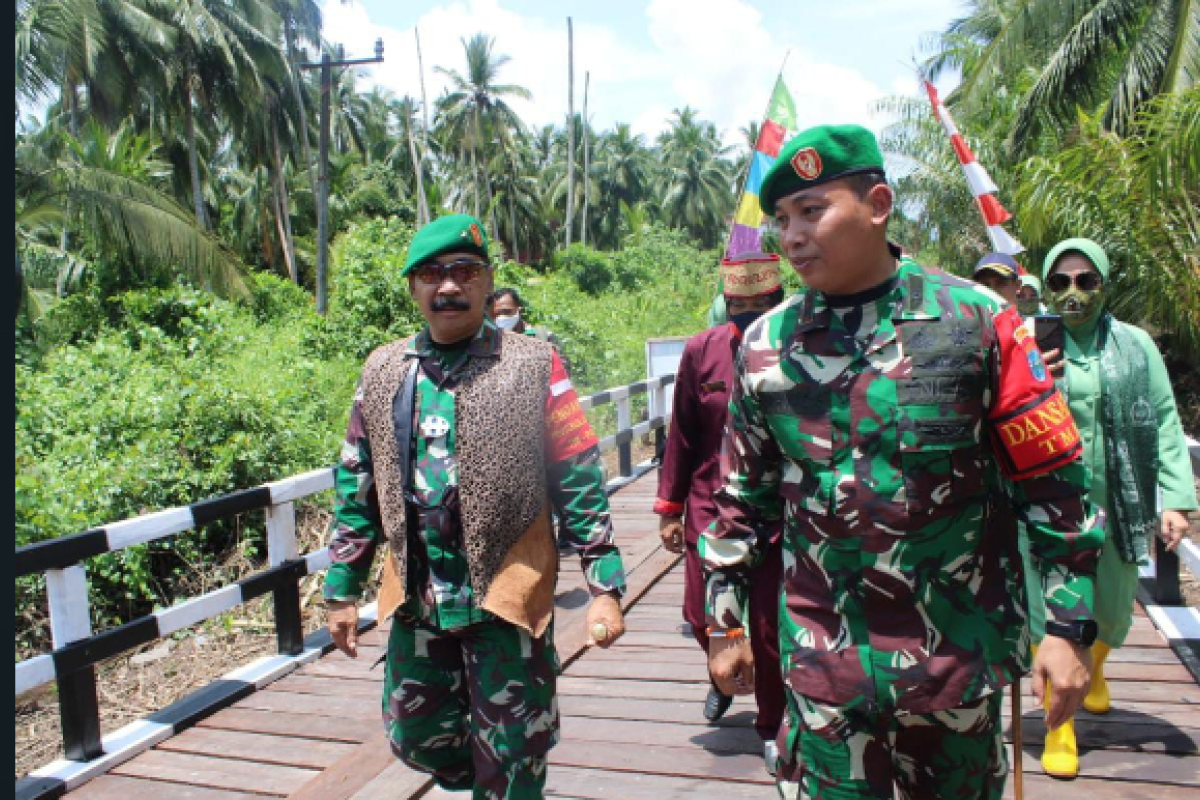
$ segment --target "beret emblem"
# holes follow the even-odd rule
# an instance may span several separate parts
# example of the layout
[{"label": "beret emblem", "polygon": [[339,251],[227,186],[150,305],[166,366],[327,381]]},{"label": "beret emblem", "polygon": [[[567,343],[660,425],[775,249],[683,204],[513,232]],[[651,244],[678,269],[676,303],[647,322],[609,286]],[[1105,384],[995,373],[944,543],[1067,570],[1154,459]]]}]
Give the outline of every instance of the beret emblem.
[{"label": "beret emblem", "polygon": [[478,225],[472,223],[469,227],[468,230],[470,237],[475,246],[481,247],[483,243],[482,235]]},{"label": "beret emblem", "polygon": [[806,147],[797,151],[791,159],[791,163],[797,175],[802,179],[808,181],[814,180],[821,174],[823,166],[820,156],[814,148]]}]

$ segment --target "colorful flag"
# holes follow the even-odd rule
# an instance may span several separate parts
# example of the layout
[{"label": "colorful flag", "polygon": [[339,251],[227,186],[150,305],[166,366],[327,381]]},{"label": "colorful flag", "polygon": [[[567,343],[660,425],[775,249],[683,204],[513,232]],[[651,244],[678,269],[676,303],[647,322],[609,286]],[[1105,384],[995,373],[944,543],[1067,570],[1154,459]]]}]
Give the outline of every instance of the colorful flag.
[{"label": "colorful flag", "polygon": [[735,214],[726,254],[727,259],[760,253],[761,230],[764,220],[759,204],[758,193],[764,177],[787,139],[796,132],[798,126],[795,105],[781,76],[777,79],[752,155],[749,172]]},{"label": "colorful flag", "polygon": [[975,156],[939,98],[935,87],[928,80],[923,83],[929,96],[934,115],[938,118],[949,135],[967,180],[968,184],[982,214],[993,250],[1010,255],[1015,255],[1024,251],[1024,246],[1003,228],[1003,223],[1011,219],[1011,215],[994,195],[998,190],[983,167],[978,163]]}]

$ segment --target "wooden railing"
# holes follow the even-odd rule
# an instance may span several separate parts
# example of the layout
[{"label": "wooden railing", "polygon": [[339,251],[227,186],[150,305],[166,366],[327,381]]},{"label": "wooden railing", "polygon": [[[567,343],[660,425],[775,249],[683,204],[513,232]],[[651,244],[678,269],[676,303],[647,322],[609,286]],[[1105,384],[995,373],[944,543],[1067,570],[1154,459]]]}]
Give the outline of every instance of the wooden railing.
[{"label": "wooden railing", "polygon": [[[68,762],[93,762],[106,754],[100,726],[96,679],[97,663],[209,619],[250,600],[271,593],[279,658],[248,675],[249,680],[219,682],[205,697],[194,698],[173,712],[132,726],[127,735],[114,735],[115,746],[151,745],[236,699],[299,662],[288,661],[308,652],[315,656],[330,646],[327,632],[303,636],[299,580],[328,567],[331,561],[328,547],[300,556],[296,534],[295,501],[334,487],[334,470],[327,467],[257,487],[22,547],[16,550],[16,576],[45,573],[53,651],[18,662],[15,666],[16,696],[52,682],[57,683],[64,752]],[[234,515],[257,510],[266,510],[268,569],[247,578],[103,632],[93,634],[84,561],[94,556],[169,537]],[[601,453],[617,449],[620,477],[608,483],[610,494],[633,477],[632,444],[635,437],[654,433],[660,440],[668,423],[665,392],[675,378],[673,374],[607,390],[579,399],[584,411],[610,403],[617,405],[617,431],[598,442]],[[68,767],[42,783],[54,784],[43,792],[36,777],[18,784],[18,796],[45,797],[70,787],[83,773]],[[657,415],[637,424],[632,423],[631,397],[647,393]],[[364,627],[374,623],[373,617],[364,614]]]}]

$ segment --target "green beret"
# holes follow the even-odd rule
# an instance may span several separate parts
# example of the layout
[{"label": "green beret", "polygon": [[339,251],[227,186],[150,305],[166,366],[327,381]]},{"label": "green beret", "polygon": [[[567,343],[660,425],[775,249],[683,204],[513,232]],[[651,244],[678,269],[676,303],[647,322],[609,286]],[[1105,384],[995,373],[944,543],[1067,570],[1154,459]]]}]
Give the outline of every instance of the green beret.
[{"label": "green beret", "polygon": [[422,227],[414,236],[408,248],[406,260],[400,276],[405,277],[415,267],[444,253],[462,251],[476,253],[486,260],[489,256],[488,249],[488,238],[481,224],[474,217],[464,214],[455,214],[441,217]]},{"label": "green beret", "polygon": [[769,216],[774,214],[776,200],[801,190],[847,176],[871,171],[884,172],[883,158],[875,137],[869,130],[857,125],[819,126],[800,132],[784,147],[764,178],[759,191],[760,209]]}]

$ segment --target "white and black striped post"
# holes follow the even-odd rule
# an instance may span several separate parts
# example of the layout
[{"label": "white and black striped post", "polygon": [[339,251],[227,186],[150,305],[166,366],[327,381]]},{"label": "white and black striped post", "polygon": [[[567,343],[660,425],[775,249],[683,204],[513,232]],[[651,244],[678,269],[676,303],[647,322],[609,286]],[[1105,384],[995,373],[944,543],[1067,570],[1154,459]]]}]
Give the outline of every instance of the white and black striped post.
[{"label": "white and black striped post", "polygon": [[[55,671],[59,697],[59,708],[65,757],[75,761],[89,761],[103,754],[94,663],[89,662],[78,666],[56,665]],[[77,565],[62,569],[50,569],[45,572],[53,646],[57,651],[72,643],[91,639],[92,633],[86,572],[83,566]]]},{"label": "white and black striped post", "polygon": [[621,477],[629,477],[633,472],[632,459],[632,436],[622,436],[632,427],[630,397],[627,387],[620,397],[616,397],[617,426],[618,436],[618,455],[619,473]]},{"label": "white and black striped post", "polygon": [[[303,620],[298,575],[297,580],[285,582],[274,589],[273,598],[278,651],[285,655],[298,655],[304,648]],[[269,563],[273,567],[296,562],[299,557],[295,521],[295,509],[292,501],[270,506],[266,509],[266,523]]]}]

